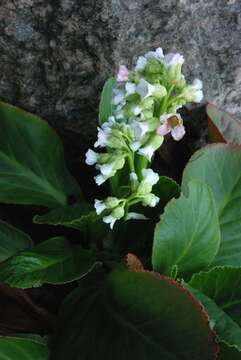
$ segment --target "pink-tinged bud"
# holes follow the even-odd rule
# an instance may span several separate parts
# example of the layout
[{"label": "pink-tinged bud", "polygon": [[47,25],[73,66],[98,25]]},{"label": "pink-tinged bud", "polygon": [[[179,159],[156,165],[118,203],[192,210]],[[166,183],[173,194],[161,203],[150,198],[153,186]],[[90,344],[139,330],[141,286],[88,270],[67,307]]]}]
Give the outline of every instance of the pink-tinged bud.
[{"label": "pink-tinged bud", "polygon": [[128,79],[129,71],[127,67],[125,65],[121,65],[120,67],[119,65],[119,68],[117,76],[117,81],[121,82],[129,80]]}]

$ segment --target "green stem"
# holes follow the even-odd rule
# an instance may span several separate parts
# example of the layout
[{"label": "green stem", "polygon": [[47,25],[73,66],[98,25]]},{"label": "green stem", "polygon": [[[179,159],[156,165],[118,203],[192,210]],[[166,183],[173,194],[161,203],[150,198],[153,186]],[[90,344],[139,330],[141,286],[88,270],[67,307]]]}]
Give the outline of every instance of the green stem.
[{"label": "green stem", "polygon": [[160,110],[159,116],[160,116],[166,112],[167,111],[169,98],[170,98],[174,89],[175,85],[173,84],[168,91],[166,96],[165,97],[163,101],[162,106]]}]

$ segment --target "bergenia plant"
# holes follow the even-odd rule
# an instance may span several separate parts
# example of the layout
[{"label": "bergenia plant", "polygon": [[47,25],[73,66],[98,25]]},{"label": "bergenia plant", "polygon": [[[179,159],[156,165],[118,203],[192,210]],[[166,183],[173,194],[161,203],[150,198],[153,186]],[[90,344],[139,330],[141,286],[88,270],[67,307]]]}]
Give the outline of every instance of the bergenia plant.
[{"label": "bergenia plant", "polygon": [[[182,72],[182,66],[184,62],[183,55],[171,53],[164,56],[162,49],[158,48],[157,50],[149,52],[138,58],[136,64],[131,71],[125,65],[120,65],[116,80],[112,83],[111,102],[112,106],[108,118],[100,118],[100,125],[94,147],[100,149],[100,153],[89,149],[86,154],[86,164],[95,166],[99,173],[95,178],[97,185],[101,185],[108,180],[115,177],[112,183],[112,193],[104,200],[95,199],[95,207],[98,215],[103,215],[103,221],[113,227],[116,221],[122,219],[146,219],[145,214],[132,211],[133,205],[139,203],[143,206],[155,207],[161,199],[152,192],[153,187],[159,180],[159,175],[150,168],[154,153],[163,143],[165,136],[170,133],[175,142],[181,140],[185,134],[182,116],[177,111],[188,102],[199,102],[203,99],[202,84],[201,80],[195,79],[192,85],[188,85]],[[117,189],[125,188],[125,196],[117,196]],[[129,173],[125,183],[121,174],[124,171]]]},{"label": "bergenia plant", "polygon": [[[62,145],[58,137],[46,122],[36,116],[0,101],[0,195],[1,209],[0,234],[0,360],[92,360],[97,359],[114,360],[218,360],[241,359],[241,122],[208,103],[202,125],[202,131],[194,147],[191,143],[193,128],[196,138],[200,125],[195,117],[183,120],[180,113],[186,103],[200,102],[203,97],[201,81],[197,79],[188,85],[182,73],[183,56],[179,54],[164,54],[160,47],[138,58],[132,70],[121,64],[116,78],[108,79],[104,86],[100,103],[98,135],[93,148],[86,152],[86,164],[94,166],[96,186],[83,161],[76,181],[68,170]],[[174,162],[173,167],[181,170],[182,179],[164,171],[169,158]],[[178,160],[169,154],[171,148],[175,154],[181,149]],[[83,194],[79,184],[90,184]],[[199,145],[204,142],[203,134],[207,134],[205,148]],[[188,154],[189,158],[181,159],[183,153]],[[185,131],[188,136],[180,143]]]}]

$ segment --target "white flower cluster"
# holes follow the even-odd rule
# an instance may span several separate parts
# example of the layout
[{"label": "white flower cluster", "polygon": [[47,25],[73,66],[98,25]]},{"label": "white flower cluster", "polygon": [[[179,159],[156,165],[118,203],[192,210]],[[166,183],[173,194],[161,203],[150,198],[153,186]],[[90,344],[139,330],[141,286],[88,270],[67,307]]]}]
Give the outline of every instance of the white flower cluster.
[{"label": "white flower cluster", "polygon": [[96,184],[100,185],[113,176],[128,163],[130,170],[130,182],[124,187],[129,187],[129,192],[125,198],[108,197],[105,201],[96,200],[95,207],[98,214],[104,214],[103,221],[110,224],[112,228],[116,220],[123,218],[127,219],[134,218],[145,218],[144,215],[129,212],[129,207],[139,202],[144,206],[156,206],[159,200],[155,195],[151,193],[153,185],[158,181],[159,177],[150,169],[146,169],[148,162],[151,162],[154,153],[161,145],[166,135],[170,133],[174,140],[178,141],[184,136],[185,132],[182,119],[177,110],[188,102],[199,102],[203,99],[202,82],[196,78],[192,85],[187,85],[182,70],[184,59],[182,55],[170,53],[164,56],[162,49],[158,48],[138,58],[134,70],[130,71],[125,65],[120,66],[117,76],[117,82],[113,92],[112,104],[114,109],[112,116],[98,130],[97,142],[93,145],[97,148],[106,148],[107,152],[99,153],[89,149],[86,154],[86,164],[95,166],[101,173],[95,177]]}]

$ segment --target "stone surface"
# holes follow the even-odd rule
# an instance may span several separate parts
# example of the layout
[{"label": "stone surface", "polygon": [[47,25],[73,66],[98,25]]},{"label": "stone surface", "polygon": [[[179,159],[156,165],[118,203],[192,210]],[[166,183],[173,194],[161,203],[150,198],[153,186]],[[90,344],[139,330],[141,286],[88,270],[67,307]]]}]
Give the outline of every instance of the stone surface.
[{"label": "stone surface", "polygon": [[69,145],[74,147],[76,154],[85,149],[94,140],[100,90],[104,81],[116,71],[119,63],[130,63],[133,56],[140,54],[154,47],[162,46],[165,51],[179,51],[184,54],[186,60],[184,72],[190,76],[190,80],[196,77],[203,79],[207,99],[216,103],[232,113],[241,114],[241,0],[27,0],[0,0],[0,95],[1,99],[22,107],[45,118],[69,139]]}]

